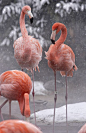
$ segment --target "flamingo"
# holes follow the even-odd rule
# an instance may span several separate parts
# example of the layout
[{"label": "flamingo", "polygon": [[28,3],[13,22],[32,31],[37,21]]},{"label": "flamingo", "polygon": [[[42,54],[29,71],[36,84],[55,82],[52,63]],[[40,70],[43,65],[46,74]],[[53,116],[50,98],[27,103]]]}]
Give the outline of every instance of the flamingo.
[{"label": "flamingo", "polygon": [[27,5],[23,7],[21,12],[20,19],[20,27],[22,35],[22,36],[15,41],[13,46],[14,48],[14,55],[19,65],[21,66],[22,70],[24,69],[22,68],[26,68],[27,70],[31,70],[33,79],[33,90],[32,92],[33,98],[34,109],[35,123],[36,126],[36,118],[35,109],[34,94],[35,96],[34,89],[34,68],[36,71],[36,67],[37,68],[39,72],[39,68],[38,65],[41,60],[42,56],[42,48],[37,39],[33,38],[32,36],[28,36],[28,34],[27,30],[25,26],[25,22],[24,17],[25,19],[25,14],[27,14],[29,16],[31,24],[33,21],[33,14],[32,14],[30,6],[27,6]]},{"label": "flamingo", "polygon": [[32,82],[29,76],[25,73],[21,71],[15,70],[9,70],[11,71],[7,71],[1,74],[0,77],[0,95],[6,98],[7,100],[6,99],[4,103],[2,103],[2,105],[0,107],[0,114],[3,121],[3,117],[1,113],[1,108],[9,101],[10,101],[9,104],[10,102],[9,107],[9,117],[11,117],[11,101],[13,100],[17,100],[19,104],[20,110],[22,115],[26,116],[26,118],[30,116],[30,112],[29,99],[29,95],[32,88]]},{"label": "flamingo", "polygon": [[[65,95],[66,103],[66,125],[67,123],[67,96],[68,98],[67,94],[67,76],[68,76],[72,77],[73,75],[74,68],[76,70],[77,70],[77,66],[75,64],[75,55],[71,48],[68,45],[64,44],[64,42],[66,38],[67,34],[67,30],[65,25],[61,23],[54,23],[52,27],[52,29],[51,40],[53,44],[50,46],[48,51],[46,53],[45,51],[46,57],[45,57],[48,61],[48,66],[54,71],[55,83],[55,90],[54,105],[54,110],[53,125],[53,133],[54,131],[54,126],[55,116],[55,112],[57,97],[56,82],[56,71],[60,71],[61,75],[66,77],[65,80],[66,78],[66,97]],[[58,33],[61,29],[61,34],[59,39],[55,42],[55,37],[57,33],[58,35]]]},{"label": "flamingo", "polygon": [[84,124],[81,128],[78,133],[86,133],[86,124]]},{"label": "flamingo", "polygon": [[41,133],[43,132],[38,129],[40,128],[38,128],[32,124],[28,122],[26,122],[22,120],[7,120],[0,122],[0,133]]}]

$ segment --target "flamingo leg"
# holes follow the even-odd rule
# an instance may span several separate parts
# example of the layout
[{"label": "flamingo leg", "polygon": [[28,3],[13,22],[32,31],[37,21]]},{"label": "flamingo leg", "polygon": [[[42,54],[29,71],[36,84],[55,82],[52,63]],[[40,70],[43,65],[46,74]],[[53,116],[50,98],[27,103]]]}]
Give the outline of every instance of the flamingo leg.
[{"label": "flamingo leg", "polygon": [[11,100],[9,100],[9,119],[11,119]]},{"label": "flamingo leg", "polygon": [[67,90],[67,71],[66,74],[65,78],[66,86],[66,93],[65,97],[66,103],[66,127],[67,133],[68,133],[68,123],[67,120],[68,122],[67,118],[68,120],[67,115],[67,101],[68,97]]},{"label": "flamingo leg", "polygon": [[54,129],[55,117],[55,112],[56,106],[57,96],[56,83],[56,71],[54,71],[55,83],[55,90],[54,103],[54,110],[53,123],[53,133],[54,133]]},{"label": "flamingo leg", "polygon": [[3,117],[2,112],[1,114],[1,109],[8,101],[9,100],[5,100],[0,107],[0,111],[1,119],[4,120]]},{"label": "flamingo leg", "polygon": [[3,116],[1,112],[1,107],[0,110],[1,119],[4,120]]},{"label": "flamingo leg", "polygon": [[34,69],[32,69],[32,73],[33,81],[33,89],[32,93],[33,97],[33,101],[34,111],[35,123],[36,126],[36,116],[35,109],[35,105],[34,94],[35,96],[34,87]]}]

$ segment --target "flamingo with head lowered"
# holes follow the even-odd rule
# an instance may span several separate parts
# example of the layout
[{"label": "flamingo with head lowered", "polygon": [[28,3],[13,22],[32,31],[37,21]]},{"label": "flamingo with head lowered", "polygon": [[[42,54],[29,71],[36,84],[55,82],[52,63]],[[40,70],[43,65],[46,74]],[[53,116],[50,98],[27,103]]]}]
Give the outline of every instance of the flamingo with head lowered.
[{"label": "flamingo with head lowered", "polygon": [[[77,66],[75,64],[75,55],[73,51],[68,45],[64,44],[64,42],[66,38],[67,34],[67,30],[65,25],[61,23],[54,23],[52,27],[52,29],[51,40],[53,44],[50,46],[48,51],[46,53],[45,51],[46,57],[46,58],[48,61],[48,66],[54,71],[55,83],[55,93],[54,102],[55,100],[54,104],[55,102],[54,107],[54,111],[53,126],[53,133],[54,131],[55,112],[56,104],[57,97],[56,82],[56,71],[60,71],[61,75],[66,77],[66,97],[65,95],[66,103],[66,125],[67,123],[67,96],[68,98],[67,93],[67,76],[68,76],[72,77],[73,75],[73,71],[76,70],[77,70]],[[57,33],[58,35],[58,33],[61,29],[61,34],[59,39],[55,42],[55,37]]]},{"label": "flamingo with head lowered", "polygon": [[29,16],[31,24],[33,21],[33,14],[32,14],[30,6],[27,5],[23,7],[21,12],[20,19],[20,27],[22,35],[22,36],[15,41],[13,46],[14,48],[14,55],[18,63],[21,67],[21,69],[26,68],[27,70],[31,70],[33,78],[33,89],[32,93],[33,97],[34,109],[35,121],[35,125],[36,123],[35,106],[34,97],[34,93],[35,95],[34,90],[34,69],[36,69],[37,68],[39,72],[39,68],[38,65],[41,60],[42,56],[42,48],[37,39],[36,39],[31,36],[29,36],[25,25],[25,14]]},{"label": "flamingo with head lowered", "polygon": [[3,117],[1,113],[1,109],[9,100],[10,105],[9,103],[9,115],[11,118],[11,102],[12,100],[16,100],[18,101],[21,113],[23,115],[27,117],[31,116],[30,115],[29,97],[30,92],[32,88],[32,82],[29,76],[25,73],[21,71],[15,70],[10,70],[12,71],[7,71],[1,74],[0,77],[0,96],[2,96],[6,98],[7,100],[4,101],[0,107],[0,114],[3,120]]}]

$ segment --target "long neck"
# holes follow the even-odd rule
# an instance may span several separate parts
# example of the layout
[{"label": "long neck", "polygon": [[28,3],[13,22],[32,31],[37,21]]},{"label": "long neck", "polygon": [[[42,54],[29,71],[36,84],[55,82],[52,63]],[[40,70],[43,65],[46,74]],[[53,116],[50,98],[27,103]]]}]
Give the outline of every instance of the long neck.
[{"label": "long neck", "polygon": [[67,30],[65,26],[64,25],[61,29],[61,33],[60,38],[56,41],[55,46],[56,44],[57,48],[63,43],[64,43],[64,42],[66,39],[67,34]]},{"label": "long neck", "polygon": [[29,100],[29,94],[27,93],[25,93],[24,96],[21,96],[18,101],[19,103],[20,110],[22,115],[26,116],[27,117],[31,116],[30,115],[30,111]]},{"label": "long neck", "polygon": [[27,36],[28,36],[28,34],[25,24],[25,14],[22,10],[20,17],[20,27],[23,38]]}]

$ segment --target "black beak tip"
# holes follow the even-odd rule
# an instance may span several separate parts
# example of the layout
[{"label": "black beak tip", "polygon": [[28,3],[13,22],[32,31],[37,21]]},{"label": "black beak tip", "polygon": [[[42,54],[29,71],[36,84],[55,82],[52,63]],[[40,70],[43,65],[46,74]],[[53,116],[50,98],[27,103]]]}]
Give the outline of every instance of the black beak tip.
[{"label": "black beak tip", "polygon": [[54,44],[55,44],[55,40],[50,39],[52,40],[50,41]]},{"label": "black beak tip", "polygon": [[30,20],[31,25],[33,22],[33,16]]}]

